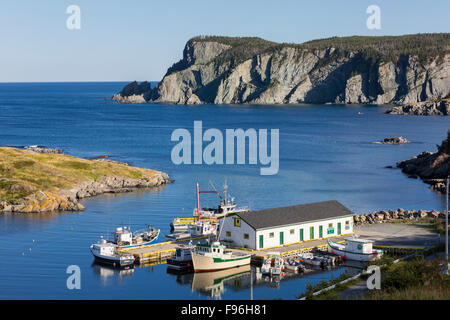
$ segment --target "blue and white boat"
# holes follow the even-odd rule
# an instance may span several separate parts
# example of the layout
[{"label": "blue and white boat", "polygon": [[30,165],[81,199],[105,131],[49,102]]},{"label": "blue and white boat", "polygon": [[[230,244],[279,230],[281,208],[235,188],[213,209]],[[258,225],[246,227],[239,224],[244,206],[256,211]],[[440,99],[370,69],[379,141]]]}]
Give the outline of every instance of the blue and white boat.
[{"label": "blue and white boat", "polygon": [[131,232],[130,228],[124,227],[120,227],[116,228],[114,235],[113,243],[117,245],[119,251],[123,251],[129,249],[140,248],[148,246],[155,242],[158,238],[160,233],[160,229],[156,229],[148,225],[147,229]]}]

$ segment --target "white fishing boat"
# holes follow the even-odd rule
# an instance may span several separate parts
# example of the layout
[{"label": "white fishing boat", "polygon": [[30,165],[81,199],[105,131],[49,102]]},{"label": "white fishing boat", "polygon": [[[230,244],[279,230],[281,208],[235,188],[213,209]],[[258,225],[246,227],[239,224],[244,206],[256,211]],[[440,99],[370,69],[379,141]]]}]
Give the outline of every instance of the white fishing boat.
[{"label": "white fishing boat", "polygon": [[264,261],[261,267],[261,271],[263,275],[267,274],[272,275],[279,275],[283,272],[285,268],[285,264],[284,260],[279,253],[268,253],[268,256]]},{"label": "white fishing boat", "polygon": [[299,259],[303,264],[311,266],[324,267],[328,266],[328,260],[321,257],[315,256],[313,255],[315,254],[308,252],[305,253],[299,253],[298,256]]},{"label": "white fishing boat", "polygon": [[289,258],[285,260],[285,267],[286,271],[289,271],[294,273],[298,273],[306,271],[304,266],[300,261],[299,259]]},{"label": "white fishing boat", "polygon": [[97,243],[90,246],[91,253],[94,255],[96,261],[116,267],[128,267],[133,265],[135,259],[133,255],[129,254],[119,253],[118,250],[118,246],[113,243],[105,241],[107,240],[102,240]]},{"label": "white fishing boat", "polygon": [[[170,225],[173,232],[187,232],[189,228],[189,225],[195,222],[202,221],[218,222],[220,219],[232,213],[247,212],[250,210],[246,207],[237,207],[235,202],[235,198],[231,196],[228,192],[228,187],[226,182],[224,186],[223,196],[219,193],[211,182],[210,183],[213,189],[214,190],[206,191],[200,191],[197,183],[196,195],[197,193],[197,207],[193,211],[193,217],[180,218],[176,218],[172,221]],[[199,195],[202,193],[211,193],[216,194],[220,197],[220,202],[217,208],[200,208],[200,200]]]},{"label": "white fishing boat", "polygon": [[180,245],[180,246],[176,248],[175,256],[173,258],[167,259],[167,265],[169,269],[173,269],[179,271],[192,269],[193,265],[192,262],[192,258],[191,251],[195,248],[191,245],[186,246],[184,245]]},{"label": "white fishing boat", "polygon": [[383,251],[378,249],[373,249],[373,241],[369,240],[354,238],[345,238],[346,244],[342,244],[338,243],[328,240],[328,246],[330,252],[344,257],[344,259],[360,261],[371,261],[379,259],[383,255]]},{"label": "white fishing boat", "polygon": [[211,244],[197,244],[192,252],[193,267],[195,272],[201,272],[221,270],[250,264],[251,255],[243,253],[230,251],[226,250],[226,247],[218,242],[214,242]]},{"label": "white fishing boat", "polygon": [[170,234],[166,235],[165,237],[170,240],[179,240],[199,237],[210,236],[217,236],[218,224],[214,223],[210,221],[200,221],[189,224],[187,232],[177,232]]}]

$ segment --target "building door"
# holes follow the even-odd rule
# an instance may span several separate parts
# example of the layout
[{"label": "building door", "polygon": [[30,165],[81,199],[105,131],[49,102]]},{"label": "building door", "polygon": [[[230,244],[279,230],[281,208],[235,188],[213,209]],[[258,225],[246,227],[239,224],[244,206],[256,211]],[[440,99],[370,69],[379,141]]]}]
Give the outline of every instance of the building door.
[{"label": "building door", "polygon": [[304,241],[303,229],[300,229],[300,241]]},{"label": "building door", "polygon": [[341,233],[341,224],[340,221],[337,225],[337,232],[339,236]]},{"label": "building door", "polygon": [[284,232],[280,232],[280,245],[283,245],[284,243]]},{"label": "building door", "polygon": [[310,227],[310,240],[314,239],[314,227]]},{"label": "building door", "polygon": [[323,226],[319,226],[319,238],[323,238]]},{"label": "building door", "polygon": [[264,248],[263,235],[259,235],[259,247],[260,249]]}]

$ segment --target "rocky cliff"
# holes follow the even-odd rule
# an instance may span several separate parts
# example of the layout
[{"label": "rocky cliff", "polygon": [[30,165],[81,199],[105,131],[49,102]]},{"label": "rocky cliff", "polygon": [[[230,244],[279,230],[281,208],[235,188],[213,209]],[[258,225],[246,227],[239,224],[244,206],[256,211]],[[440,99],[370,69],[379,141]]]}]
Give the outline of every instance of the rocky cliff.
[{"label": "rocky cliff", "polygon": [[325,103],[372,104],[411,103],[447,97],[450,89],[450,34],[419,34],[394,37],[352,37],[323,39],[300,44],[279,44],[256,38],[197,37],[188,41],[183,52],[183,59],[173,65],[155,88],[151,89],[149,84],[134,82],[128,85],[111,99],[121,102],[158,102],[176,104],[243,104],[268,104]]}]

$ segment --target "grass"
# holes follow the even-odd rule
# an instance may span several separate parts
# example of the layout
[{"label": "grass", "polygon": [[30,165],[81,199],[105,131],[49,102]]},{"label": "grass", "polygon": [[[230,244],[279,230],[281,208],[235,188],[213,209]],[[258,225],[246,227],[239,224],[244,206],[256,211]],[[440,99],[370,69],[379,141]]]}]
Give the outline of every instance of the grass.
[{"label": "grass", "polygon": [[116,176],[124,178],[150,178],[157,172],[152,170],[133,167],[117,163],[104,162],[84,159],[62,154],[36,154],[20,149],[5,147],[0,147],[0,201],[6,201],[11,204],[17,204],[18,201],[38,190],[55,193],[62,189],[69,189],[82,182],[96,180],[103,176]]},{"label": "grass", "polygon": [[427,261],[424,260],[423,256],[419,256],[411,261],[403,261],[388,267],[387,271],[381,272],[384,276],[382,280],[380,290],[373,290],[361,299],[368,300],[446,300],[450,299],[450,276],[444,275],[441,271],[440,260],[436,259]]}]

